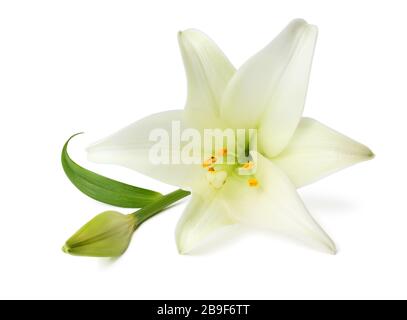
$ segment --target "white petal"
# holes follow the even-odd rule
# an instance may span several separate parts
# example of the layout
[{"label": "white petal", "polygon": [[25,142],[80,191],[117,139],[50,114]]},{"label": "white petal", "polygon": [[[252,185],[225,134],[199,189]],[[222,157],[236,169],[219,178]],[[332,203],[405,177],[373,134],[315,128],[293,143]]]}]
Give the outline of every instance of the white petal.
[{"label": "white petal", "polygon": [[235,223],[228,214],[228,209],[223,201],[219,197],[219,192],[211,188],[207,188],[207,192],[192,192],[192,197],[181,219],[178,224],[176,231],[176,240],[178,249],[181,254],[189,253],[191,251],[216,232]]},{"label": "white petal", "polygon": [[273,158],[273,162],[283,169],[293,183],[298,187],[304,186],[339,170],[357,163],[363,161],[371,159],[374,155],[370,149],[363,145],[335,131],[313,119],[307,118],[303,118],[289,143],[282,153],[275,158]]},{"label": "white petal", "polygon": [[266,228],[283,233],[314,245],[317,245],[332,253],[336,252],[335,245],[329,237],[316,222],[308,212],[296,191],[295,187],[281,169],[259,154],[257,154],[256,171],[255,175],[259,183],[257,187],[250,187],[247,182],[247,176],[236,176],[232,179],[228,179],[222,191],[224,198],[228,201],[228,205],[233,218],[243,223],[255,226],[261,228]]},{"label": "white petal", "polygon": [[221,118],[230,122],[232,126],[240,128],[260,128],[259,140],[268,156],[277,155],[284,147],[293,133],[300,119],[304,104],[315,43],[318,29],[302,20],[294,20],[265,48],[245,63],[236,73],[226,89],[222,103]]},{"label": "white petal", "polygon": [[169,161],[165,164],[156,164],[151,161],[150,150],[158,141],[150,141],[150,135],[153,130],[158,129],[168,133],[169,140],[171,143],[173,120],[180,125],[181,133],[185,125],[183,111],[181,110],[174,110],[151,115],[138,121],[110,136],[92,145],[87,149],[89,160],[99,163],[120,165],[134,170],[163,182],[184,188],[188,190],[193,181],[198,175],[202,175],[200,166],[196,164],[174,164],[172,160],[174,154],[179,152],[182,147],[170,144],[168,152]]},{"label": "white petal", "polygon": [[226,86],[236,70],[215,43],[204,34],[197,30],[190,29],[179,33],[179,43],[185,67],[188,83],[188,92],[186,108],[186,115],[188,120],[196,126],[204,128],[211,128],[219,125],[213,123],[219,116],[219,109],[220,101]]}]

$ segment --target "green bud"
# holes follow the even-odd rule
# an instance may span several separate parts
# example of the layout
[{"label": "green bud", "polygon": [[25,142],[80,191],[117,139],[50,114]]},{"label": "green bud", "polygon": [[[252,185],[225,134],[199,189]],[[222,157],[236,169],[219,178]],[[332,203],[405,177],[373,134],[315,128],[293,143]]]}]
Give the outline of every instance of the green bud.
[{"label": "green bud", "polygon": [[113,211],[106,211],[96,216],[86,224],[69,239],[63,247],[62,250],[66,253],[81,256],[104,257],[117,257],[123,254],[128,247],[133,233],[138,226],[137,219],[134,214],[126,215]]}]

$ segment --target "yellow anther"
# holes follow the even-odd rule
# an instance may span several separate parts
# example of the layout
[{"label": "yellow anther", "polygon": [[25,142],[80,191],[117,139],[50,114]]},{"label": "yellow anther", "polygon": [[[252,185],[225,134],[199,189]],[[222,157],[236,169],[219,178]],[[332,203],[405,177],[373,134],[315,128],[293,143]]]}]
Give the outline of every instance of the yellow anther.
[{"label": "yellow anther", "polygon": [[220,156],[226,156],[228,152],[227,148],[223,148],[219,150],[218,153]]},{"label": "yellow anther", "polygon": [[209,167],[208,170],[209,172],[214,173],[215,171],[216,170],[212,167]]},{"label": "yellow anther", "polygon": [[216,163],[217,160],[216,157],[212,156],[211,157],[203,162],[202,165],[204,168],[208,167],[215,163]]},{"label": "yellow anther", "polygon": [[203,167],[205,168],[210,166],[211,164],[212,163],[208,162],[208,160],[205,160],[202,164]]},{"label": "yellow anther", "polygon": [[249,186],[252,187],[257,187],[258,185],[259,184],[257,179],[255,178],[250,178],[248,181]]},{"label": "yellow anther", "polygon": [[252,170],[250,169],[254,168],[254,163],[251,161],[246,162],[245,164],[243,164],[242,168],[248,170]]}]

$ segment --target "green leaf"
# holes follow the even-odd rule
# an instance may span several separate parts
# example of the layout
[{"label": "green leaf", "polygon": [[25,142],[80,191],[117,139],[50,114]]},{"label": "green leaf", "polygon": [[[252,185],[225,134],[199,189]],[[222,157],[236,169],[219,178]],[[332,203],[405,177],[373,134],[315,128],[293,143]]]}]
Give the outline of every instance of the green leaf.
[{"label": "green leaf", "polygon": [[76,187],[85,194],[94,199],[114,206],[126,208],[141,208],[156,201],[162,197],[162,194],[154,191],[133,186],[99,175],[80,166],[71,159],[68,154],[67,149],[70,140],[78,134],[76,134],[68,139],[63,148],[61,156],[61,160],[63,168],[67,176]]}]

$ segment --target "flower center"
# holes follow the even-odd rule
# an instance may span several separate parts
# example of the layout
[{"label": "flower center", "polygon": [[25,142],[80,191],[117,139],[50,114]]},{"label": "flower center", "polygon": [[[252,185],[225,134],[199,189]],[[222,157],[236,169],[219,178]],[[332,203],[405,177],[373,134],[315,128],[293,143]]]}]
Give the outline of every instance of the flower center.
[{"label": "flower center", "polygon": [[[211,156],[202,163],[202,166],[206,171],[207,169],[206,176],[208,182],[212,187],[216,189],[220,189],[226,182],[229,175],[236,174],[239,176],[247,177],[247,182],[248,186],[253,187],[257,187],[259,184],[258,180],[254,177],[255,167],[255,163],[250,160],[242,164],[230,164],[219,161],[215,155]],[[228,155],[227,148],[223,148],[216,153],[221,157],[224,157]]]}]

